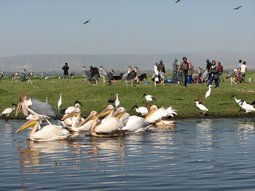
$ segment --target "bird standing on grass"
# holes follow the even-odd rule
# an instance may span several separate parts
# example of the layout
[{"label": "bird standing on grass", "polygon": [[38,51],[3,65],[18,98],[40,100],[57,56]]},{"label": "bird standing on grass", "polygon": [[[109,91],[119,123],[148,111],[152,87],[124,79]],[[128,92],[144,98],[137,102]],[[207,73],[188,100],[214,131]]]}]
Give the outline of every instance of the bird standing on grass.
[{"label": "bird standing on grass", "polygon": [[156,98],[154,96],[150,95],[149,95],[145,93],[143,96],[145,99],[147,103],[156,101]]},{"label": "bird standing on grass", "polygon": [[116,98],[114,104],[117,109],[120,105],[120,101],[118,97],[118,93],[116,93]]},{"label": "bird standing on grass", "polygon": [[211,93],[211,89],[212,85],[210,85],[209,84],[208,89],[205,95],[205,98],[208,98],[209,97]]},{"label": "bird standing on grass", "polygon": [[13,107],[9,107],[5,109],[4,109],[0,115],[2,115],[5,121],[8,121],[8,118],[11,113],[15,110],[17,105],[13,103],[12,106]]},{"label": "bird standing on grass", "polygon": [[197,100],[195,100],[196,107],[199,109],[200,109],[201,113],[201,117],[205,115],[206,112],[208,112],[208,109],[203,105],[202,104],[202,103]]},{"label": "bird standing on grass", "polygon": [[61,93],[58,101],[58,110],[60,110],[60,106],[62,105],[62,95]]}]

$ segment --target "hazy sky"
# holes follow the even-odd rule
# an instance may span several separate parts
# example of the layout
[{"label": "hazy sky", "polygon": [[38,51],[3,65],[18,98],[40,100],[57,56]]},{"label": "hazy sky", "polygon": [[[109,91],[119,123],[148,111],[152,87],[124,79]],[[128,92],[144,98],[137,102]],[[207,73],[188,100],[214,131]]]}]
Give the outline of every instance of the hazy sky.
[{"label": "hazy sky", "polygon": [[[23,54],[154,54],[177,53],[189,53],[219,51],[247,53],[255,53],[255,0],[182,0],[175,5],[175,0],[0,0],[0,56],[11,56]],[[92,20],[86,25],[81,24],[88,19]],[[233,8],[240,5],[244,6],[237,10],[233,10]]]}]

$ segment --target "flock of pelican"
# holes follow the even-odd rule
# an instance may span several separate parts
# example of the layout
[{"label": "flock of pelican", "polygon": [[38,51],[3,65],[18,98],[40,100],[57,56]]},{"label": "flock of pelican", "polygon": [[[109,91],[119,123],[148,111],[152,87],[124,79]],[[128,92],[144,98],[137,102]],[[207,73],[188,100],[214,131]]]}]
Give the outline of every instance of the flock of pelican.
[{"label": "flock of pelican", "polygon": [[[173,128],[177,124],[171,119],[177,114],[177,110],[170,106],[168,108],[160,107],[160,108],[153,103],[157,100],[154,96],[145,94],[143,96],[145,100],[146,106],[140,106],[134,105],[131,110],[135,110],[136,115],[130,115],[124,107],[120,106],[120,101],[117,92],[108,100],[109,104],[102,112],[92,111],[90,113],[86,118],[81,116],[81,108],[82,104],[78,101],[75,101],[74,105],[67,108],[62,111],[57,113],[52,105],[50,105],[47,101],[43,102],[33,98],[29,98],[26,96],[21,96],[18,105],[12,103],[12,107],[6,108],[1,114],[6,120],[10,113],[16,110],[16,117],[21,109],[27,120],[27,122],[20,127],[16,132],[19,133],[31,127],[33,127],[29,134],[29,139],[35,141],[44,141],[63,140],[69,138],[73,133],[86,132],[91,136],[102,137],[121,136],[130,133],[139,133],[144,132],[152,128]],[[238,106],[248,114],[255,112],[254,106],[255,102],[251,103],[236,98],[236,96],[232,96]],[[208,108],[202,104],[202,100],[195,100],[195,105],[201,112],[201,116],[203,116],[208,112]],[[209,85],[206,93],[205,94],[205,99],[208,99],[211,94],[211,85]],[[62,104],[62,95],[60,95],[57,105],[59,111]],[[52,123],[53,119],[55,124]]]},{"label": "flock of pelican", "polygon": [[[162,107],[158,108],[153,102],[154,98],[150,95],[144,95],[147,102],[150,102],[150,108],[134,106],[138,115],[130,115],[124,107],[120,106],[120,101],[116,93],[114,103],[108,105],[102,112],[92,111],[90,113],[86,118],[81,116],[81,102],[76,101],[74,105],[66,108],[61,116],[54,110],[53,106],[48,103],[42,102],[33,98],[29,98],[25,96],[21,96],[15,113],[16,117],[21,109],[25,117],[26,115],[27,122],[20,127],[15,133],[19,133],[31,127],[32,127],[28,139],[35,141],[43,141],[64,140],[69,138],[73,133],[86,132],[91,136],[102,137],[122,136],[131,133],[140,133],[152,128],[171,128],[175,127],[175,121],[170,119],[176,115],[177,115],[177,111],[171,107],[166,108]],[[62,97],[61,94],[58,104],[58,109],[62,103]],[[52,124],[52,119],[56,120],[58,124]]]}]

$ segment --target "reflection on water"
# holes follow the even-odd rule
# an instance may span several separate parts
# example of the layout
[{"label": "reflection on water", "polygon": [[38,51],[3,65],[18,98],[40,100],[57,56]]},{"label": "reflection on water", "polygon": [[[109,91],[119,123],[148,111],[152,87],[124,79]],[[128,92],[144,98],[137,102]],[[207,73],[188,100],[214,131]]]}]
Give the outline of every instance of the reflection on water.
[{"label": "reflection on water", "polygon": [[1,136],[0,143],[0,171],[0,190],[32,190],[37,189],[64,190],[107,190],[134,189],[186,190],[190,188],[197,190],[252,190],[255,186],[255,166],[254,162],[255,152],[255,122],[247,122],[237,119],[196,119],[177,121],[176,129],[152,129],[149,133],[128,135],[124,137],[104,138],[91,137],[84,134],[74,135],[69,141],[39,142],[26,141],[28,131],[18,134],[14,133],[23,121],[10,121],[6,123],[0,120],[0,132]]}]

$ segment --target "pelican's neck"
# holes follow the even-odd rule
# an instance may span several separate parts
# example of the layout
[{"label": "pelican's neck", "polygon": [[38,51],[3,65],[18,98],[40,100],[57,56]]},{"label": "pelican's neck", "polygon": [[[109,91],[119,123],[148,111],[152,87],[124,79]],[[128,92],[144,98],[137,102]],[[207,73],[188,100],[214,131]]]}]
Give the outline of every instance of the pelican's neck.
[{"label": "pelican's neck", "polygon": [[29,134],[29,138],[30,140],[34,140],[34,135],[38,129],[40,122],[38,121],[34,126]]}]

